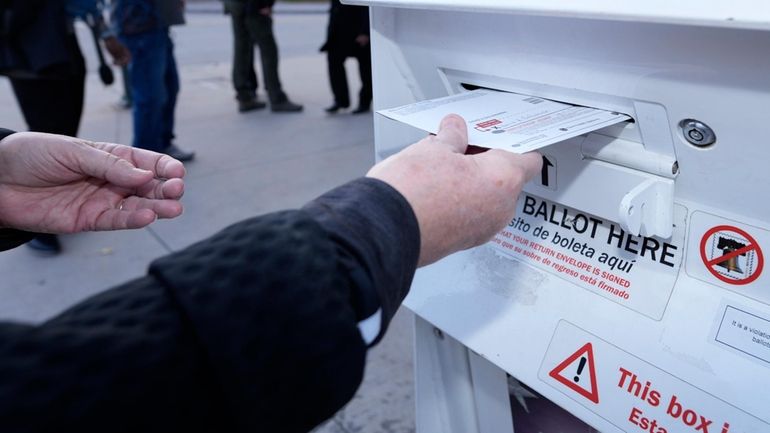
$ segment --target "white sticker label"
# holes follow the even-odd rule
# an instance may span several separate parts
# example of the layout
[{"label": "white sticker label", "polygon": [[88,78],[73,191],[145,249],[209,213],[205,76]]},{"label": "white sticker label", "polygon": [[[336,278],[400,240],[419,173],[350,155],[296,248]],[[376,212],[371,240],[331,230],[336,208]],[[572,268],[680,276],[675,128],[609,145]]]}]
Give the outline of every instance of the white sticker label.
[{"label": "white sticker label", "polygon": [[770,364],[770,318],[765,318],[732,306],[727,305],[716,334],[715,340],[720,343],[738,351],[743,354]]},{"label": "white sticker label", "polygon": [[[684,223],[676,224],[671,239],[635,236],[626,233],[619,225],[528,194],[522,194],[517,205],[516,218],[491,241],[497,248],[519,260],[555,274],[568,281],[656,320],[661,318],[673,289],[682,259],[682,245],[684,241]],[[681,215],[684,209],[676,208]]]},{"label": "white sticker label", "polygon": [[640,432],[663,433],[753,433],[770,431],[770,424],[722,400],[567,322],[561,321],[558,326],[539,371],[538,378],[601,417],[622,431],[632,433]]},{"label": "white sticker label", "polygon": [[698,279],[733,291],[770,305],[770,293],[767,289],[770,282],[764,271],[764,257],[763,248],[770,244],[770,232],[756,227],[723,218],[703,212],[699,211],[693,213],[691,220],[686,263],[686,274]]}]

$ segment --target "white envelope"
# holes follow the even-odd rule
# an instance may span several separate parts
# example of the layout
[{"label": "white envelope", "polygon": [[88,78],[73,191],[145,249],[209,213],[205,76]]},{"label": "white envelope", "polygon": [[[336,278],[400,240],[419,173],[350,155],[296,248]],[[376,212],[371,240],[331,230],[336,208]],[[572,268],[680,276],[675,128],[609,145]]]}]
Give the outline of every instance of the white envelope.
[{"label": "white envelope", "polygon": [[377,113],[394,120],[408,124],[431,133],[437,133],[441,119],[448,114],[454,113],[463,116],[468,127],[469,144],[489,148],[501,149],[520,154],[539,149],[543,147],[630,119],[628,115],[592,108],[572,105],[520,94],[481,89],[379,111]]}]

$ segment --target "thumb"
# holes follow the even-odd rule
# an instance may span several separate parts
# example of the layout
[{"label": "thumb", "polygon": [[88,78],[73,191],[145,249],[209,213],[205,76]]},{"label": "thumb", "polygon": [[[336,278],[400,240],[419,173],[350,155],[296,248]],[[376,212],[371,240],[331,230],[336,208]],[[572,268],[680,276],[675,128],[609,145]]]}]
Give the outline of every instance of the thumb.
[{"label": "thumb", "polygon": [[450,146],[452,151],[456,153],[464,154],[468,145],[468,134],[465,120],[460,116],[456,114],[449,114],[443,118],[440,124],[438,133],[436,134],[436,138],[441,142]]},{"label": "thumb", "polygon": [[141,186],[154,179],[154,175],[151,171],[140,169],[135,166],[129,161],[107,152],[89,146],[87,151],[80,157],[80,166],[84,174],[100,179],[105,180],[117,186],[125,188],[135,188]]}]

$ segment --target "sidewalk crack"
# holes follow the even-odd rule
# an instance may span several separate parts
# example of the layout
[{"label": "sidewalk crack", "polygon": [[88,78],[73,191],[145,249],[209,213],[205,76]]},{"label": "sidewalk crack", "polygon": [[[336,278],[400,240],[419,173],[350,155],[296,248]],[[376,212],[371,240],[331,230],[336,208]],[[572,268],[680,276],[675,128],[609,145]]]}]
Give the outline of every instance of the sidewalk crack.
[{"label": "sidewalk crack", "polygon": [[149,232],[156,241],[165,249],[167,253],[172,253],[173,249],[154,231],[152,227],[147,227],[148,232]]}]

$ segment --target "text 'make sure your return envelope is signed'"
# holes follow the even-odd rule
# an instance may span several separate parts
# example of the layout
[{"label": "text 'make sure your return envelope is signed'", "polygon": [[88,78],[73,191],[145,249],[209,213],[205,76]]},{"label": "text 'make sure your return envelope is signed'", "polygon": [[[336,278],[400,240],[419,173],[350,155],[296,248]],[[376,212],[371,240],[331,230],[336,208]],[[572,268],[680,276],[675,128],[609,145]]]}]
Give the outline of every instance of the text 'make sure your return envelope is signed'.
[{"label": "text 'make sure your return envelope is signed'", "polygon": [[598,109],[567,104],[531,96],[483,89],[479,89],[441,98],[419,102],[395,108],[377,111],[381,115],[432,133],[437,133],[441,119],[448,114],[453,113],[459,114],[467,121],[469,144],[487,148],[501,149],[520,154],[539,149],[543,147],[630,119],[625,114]]}]

